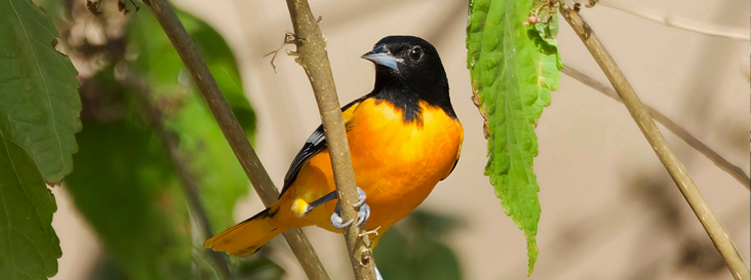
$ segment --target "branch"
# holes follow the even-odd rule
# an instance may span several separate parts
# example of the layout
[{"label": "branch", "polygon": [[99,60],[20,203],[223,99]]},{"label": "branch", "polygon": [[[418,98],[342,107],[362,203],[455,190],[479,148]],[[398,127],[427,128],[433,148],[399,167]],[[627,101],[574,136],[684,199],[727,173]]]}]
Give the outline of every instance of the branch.
[{"label": "branch", "polygon": [[747,41],[751,40],[751,36],[749,34],[750,30],[746,29],[734,28],[719,26],[690,19],[674,15],[651,8],[637,4],[632,1],[604,0],[599,0],[598,4],[625,12],[665,25],[665,26],[697,33],[713,36],[723,37]]},{"label": "branch", "polygon": [[[644,107],[652,118],[663,125],[669,130],[679,137],[692,147],[703,154],[717,166],[729,174],[739,182],[746,188],[751,190],[751,180],[744,170],[738,166],[734,165],[698,139],[692,135],[685,129],[658,111],[645,104]],[[607,96],[619,102],[624,103],[613,89],[588,76],[585,74],[564,64],[563,73],[598,91]]]},{"label": "branch", "polygon": [[[350,156],[348,141],[341,110],[326,50],[326,41],[311,10],[307,0],[286,0],[296,38],[295,42],[297,48],[298,62],[306,72],[314,92],[322,120],[334,175],[338,197],[338,207],[345,221],[357,219],[357,211],[353,206],[358,200],[355,179]],[[367,234],[361,237],[362,227],[356,227],[351,225],[344,229],[344,233],[356,279],[375,279],[374,263]]]},{"label": "branch", "polygon": [[[190,37],[174,11],[166,0],[143,0],[144,4],[148,6],[162,27],[177,51],[207,103],[220,128],[256,191],[265,205],[270,206],[277,200],[279,193],[247,138],[237,119],[224,98],[198,49]],[[308,277],[312,279],[330,279],[308,239],[298,227],[287,231],[283,234]]]},{"label": "branch", "polygon": [[751,274],[729,237],[713,213],[697,187],[690,177],[684,165],[678,160],[640,100],[620,69],[599,40],[591,28],[578,13],[561,3],[560,8],[561,14],[588,49],[613,86],[633,118],[682,193],[718,250],[725,260],[730,271],[735,279],[751,280]]},{"label": "branch", "polygon": [[[125,76],[123,80],[124,85],[132,87],[136,94],[136,99],[147,122],[155,128],[164,145],[167,150],[172,164],[181,183],[184,192],[187,198],[189,208],[200,226],[203,236],[209,237],[213,235],[210,222],[207,216],[205,208],[201,204],[198,192],[198,187],[195,185],[192,174],[185,165],[183,158],[179,155],[174,133],[166,129],[163,122],[162,113],[151,101],[149,95],[150,90],[143,79],[135,75],[128,70],[125,70]],[[223,279],[233,279],[226,259],[220,253],[205,248],[205,251],[211,259]]]}]

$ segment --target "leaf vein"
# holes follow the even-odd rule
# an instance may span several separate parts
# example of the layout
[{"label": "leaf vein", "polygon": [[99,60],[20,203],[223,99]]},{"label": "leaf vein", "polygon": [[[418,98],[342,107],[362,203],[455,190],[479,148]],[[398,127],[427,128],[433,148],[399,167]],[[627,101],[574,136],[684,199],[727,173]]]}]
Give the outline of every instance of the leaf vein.
[{"label": "leaf vein", "polygon": [[[58,149],[61,159],[64,159],[60,138],[55,124],[54,111],[51,101],[50,94],[47,83],[46,79],[40,65],[34,49],[31,45],[30,37],[14,5],[12,0],[8,0],[20,24],[25,36],[31,52],[40,75],[45,88],[45,91],[49,107],[51,121],[52,123],[52,128],[56,138],[57,142]],[[63,170],[67,169],[66,166],[65,160],[62,160]]]}]

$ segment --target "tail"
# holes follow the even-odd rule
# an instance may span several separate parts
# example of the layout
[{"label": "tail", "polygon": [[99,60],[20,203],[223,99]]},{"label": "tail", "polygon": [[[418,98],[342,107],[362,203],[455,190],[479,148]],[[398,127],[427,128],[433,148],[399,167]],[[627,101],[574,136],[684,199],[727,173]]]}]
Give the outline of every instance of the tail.
[{"label": "tail", "polygon": [[223,251],[231,255],[249,255],[254,253],[266,243],[281,233],[287,230],[286,228],[283,229],[274,227],[270,223],[272,217],[269,213],[269,208],[236,225],[225,230],[206,241],[202,247],[210,248],[215,251]]}]

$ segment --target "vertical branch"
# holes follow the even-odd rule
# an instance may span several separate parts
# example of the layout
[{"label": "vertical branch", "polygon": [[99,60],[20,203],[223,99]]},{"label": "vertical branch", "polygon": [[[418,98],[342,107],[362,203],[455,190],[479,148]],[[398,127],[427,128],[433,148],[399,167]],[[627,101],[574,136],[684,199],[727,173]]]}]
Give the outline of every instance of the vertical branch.
[{"label": "vertical branch", "polygon": [[718,250],[725,260],[730,271],[734,278],[746,280],[751,279],[751,274],[726,232],[717,219],[695,184],[689,176],[685,167],[678,159],[667,143],[642,103],[618,66],[594,33],[591,28],[577,12],[561,2],[561,14],[586,46],[613,86],[647,140],[671,176]]},{"label": "vertical branch", "polygon": [[[356,185],[344,123],[327,54],[325,38],[319,28],[317,20],[313,15],[307,0],[287,0],[287,4],[296,37],[297,52],[299,56],[298,61],[305,71],[313,88],[325,131],[339,202],[338,206],[345,221],[357,219],[357,211],[353,206],[358,200]],[[344,229],[344,233],[356,279],[375,279],[374,264],[367,235],[360,237],[363,228],[350,225]]]},{"label": "vertical branch", "polygon": [[[190,37],[174,11],[166,0],[144,0],[143,2],[149,7],[167,35],[181,58],[207,103],[220,128],[253,186],[263,202],[267,207],[271,205],[277,200],[279,193],[247,138],[237,119],[224,98],[197,47]],[[308,239],[300,229],[293,229],[285,232],[284,236],[308,277],[312,279],[330,279]]]}]

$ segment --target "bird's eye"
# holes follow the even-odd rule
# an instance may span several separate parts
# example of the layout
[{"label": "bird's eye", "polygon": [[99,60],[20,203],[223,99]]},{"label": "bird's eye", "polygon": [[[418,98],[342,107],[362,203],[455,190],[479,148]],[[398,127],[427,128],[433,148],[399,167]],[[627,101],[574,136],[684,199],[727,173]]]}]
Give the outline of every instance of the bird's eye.
[{"label": "bird's eye", "polygon": [[416,61],[423,57],[423,50],[419,46],[415,46],[417,47],[412,48],[409,53],[409,58],[414,61]]}]

